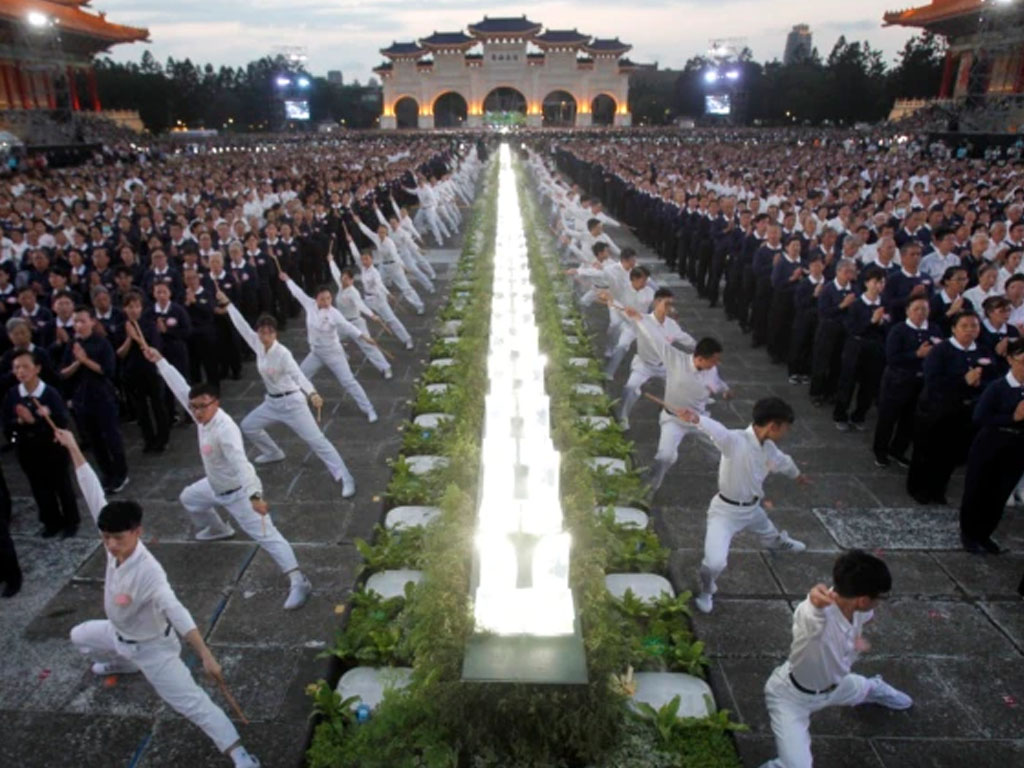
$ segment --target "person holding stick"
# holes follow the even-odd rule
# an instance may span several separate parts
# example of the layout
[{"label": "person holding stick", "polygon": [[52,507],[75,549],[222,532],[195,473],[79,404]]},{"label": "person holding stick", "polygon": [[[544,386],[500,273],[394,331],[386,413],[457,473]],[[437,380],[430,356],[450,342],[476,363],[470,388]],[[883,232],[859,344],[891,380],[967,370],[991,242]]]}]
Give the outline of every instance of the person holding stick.
[{"label": "person holding stick", "polygon": [[254,331],[240,312],[221,291],[215,296],[221,306],[226,308],[229,316],[239,334],[256,355],[258,371],[267,389],[265,400],[245,417],[240,424],[243,433],[260,451],[253,463],[262,464],[284,460],[285,454],[267,432],[266,427],[278,423],[288,425],[323,462],[335,481],[341,483],[342,497],[349,498],[355,495],[356,489],[355,481],[339,453],[323,434],[310,410],[310,404],[320,412],[324,401],[296,363],[290,351],[278,341],[276,321],[272,315],[260,315]]},{"label": "person holding stick", "polygon": [[[153,348],[146,345],[144,355],[153,363],[179,402],[186,407],[196,423],[200,452],[206,477],[187,486],[178,497],[198,529],[196,540],[209,541],[230,538],[236,531],[215,512],[214,506],[223,506],[248,535],[259,543],[290,581],[289,594],[283,606],[285,610],[296,610],[306,602],[313,587],[300,569],[292,547],[268,518],[268,506],[262,495],[262,484],[251,463],[246,458],[238,424],[220,407],[219,392],[217,386],[207,383],[194,385],[190,388],[184,377]],[[137,333],[134,327],[129,326],[129,333]]]},{"label": "person holding stick", "polygon": [[718,375],[717,368],[723,348],[717,340],[707,337],[698,341],[691,355],[672,346],[666,339],[661,324],[651,315],[643,315],[630,306],[623,309],[636,328],[638,344],[643,343],[665,367],[665,399],[668,404],[659,417],[660,433],[654,466],[648,479],[653,493],[659,489],[667,473],[677,460],[679,446],[684,438],[695,431],[692,425],[680,419],[674,409],[685,408],[704,413],[712,394],[723,393],[723,397],[730,397],[728,388]]},{"label": "person holding stick", "polygon": [[367,304],[384,322],[386,326],[405,346],[407,350],[413,349],[414,343],[409,333],[393,311],[389,303],[390,294],[380,274],[375,266],[371,248],[358,249],[346,228],[345,234],[350,250],[360,267],[360,273]]},{"label": "person holding stick", "polygon": [[418,315],[423,315],[425,311],[425,306],[421,298],[409,282],[406,273],[407,269],[398,251],[398,246],[390,236],[390,228],[386,225],[379,226],[375,232],[363,223],[358,215],[353,214],[356,223],[365,236],[372,242],[380,261],[382,274],[386,282],[394,286],[400,292],[402,296],[415,310]]},{"label": "person holding stick", "polygon": [[318,287],[315,299],[309,296],[284,272],[279,272],[279,278],[304,310],[310,351],[299,366],[303,374],[311,380],[323,365],[327,367],[365,415],[370,423],[376,423],[378,416],[365,391],[352,373],[345,351],[339,340],[339,332],[348,338],[360,338],[371,344],[375,342],[346,320],[333,305],[334,295],[327,285]]},{"label": "person holding stick", "polygon": [[201,635],[191,614],[177,598],[160,563],[142,541],[142,507],[136,502],[127,500],[108,503],[97,475],[85,459],[71,431],[56,429],[53,437],[69,453],[84,500],[99,530],[107,555],[104,589],[105,620],[88,620],[73,627],[69,639],[79,653],[93,659],[92,672],[98,676],[141,672],[160,697],[171,707],[203,730],[220,751],[231,758],[235,768],[259,768],[261,762],[243,747],[237,729],[219,706],[198,686],[181,658],[180,634],[201,660],[204,672],[226,691],[222,669]]},{"label": "person holding stick", "polygon": [[771,472],[783,474],[803,485],[809,484],[809,479],[802,474],[792,458],[778,449],[776,442],[787,434],[795,418],[792,407],[780,398],[768,397],[754,403],[751,425],[745,429],[728,429],[710,417],[688,408],[674,408],[674,415],[683,422],[698,428],[708,436],[721,453],[718,477],[719,492],[713,497],[709,505],[703,559],[700,570],[700,591],[694,601],[698,609],[705,614],[712,611],[717,578],[725,568],[732,537],[743,531],[748,531],[760,538],[764,547],[778,551],[801,552],[807,548],[805,544],[792,538],[784,531],[779,531],[768,517],[762,505],[764,481]]},{"label": "person holding stick", "polygon": [[380,324],[386,333],[391,333],[387,326],[368,306],[354,283],[354,275],[350,267],[340,270],[329,251],[328,256],[328,264],[332,278],[340,288],[335,300],[335,305],[346,320],[360,331],[360,336],[354,340],[368,361],[382,373],[385,380],[391,379],[393,375],[391,366],[385,357],[386,353],[371,336],[364,317],[368,317]]}]

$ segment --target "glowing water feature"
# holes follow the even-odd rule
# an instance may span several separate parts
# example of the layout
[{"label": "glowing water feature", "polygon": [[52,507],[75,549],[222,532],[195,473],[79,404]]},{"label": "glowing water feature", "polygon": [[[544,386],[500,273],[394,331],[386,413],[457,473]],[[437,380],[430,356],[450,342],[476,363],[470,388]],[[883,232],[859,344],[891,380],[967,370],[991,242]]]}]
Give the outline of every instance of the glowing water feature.
[{"label": "glowing water feature", "polygon": [[473,603],[477,630],[506,635],[564,636],[574,634],[575,609],[568,581],[571,538],[564,530],[559,490],[560,455],[555,449],[550,435],[549,400],[544,388],[545,357],[540,351],[531,277],[517,187],[508,144],[500,145],[494,275],[488,359],[489,390],[486,396],[477,533],[478,579]]}]

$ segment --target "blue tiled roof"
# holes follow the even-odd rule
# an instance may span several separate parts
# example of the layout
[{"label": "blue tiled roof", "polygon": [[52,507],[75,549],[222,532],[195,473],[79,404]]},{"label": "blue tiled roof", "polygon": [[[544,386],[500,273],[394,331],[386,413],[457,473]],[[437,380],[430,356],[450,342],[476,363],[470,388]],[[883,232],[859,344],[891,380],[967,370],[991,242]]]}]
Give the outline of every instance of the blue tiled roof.
[{"label": "blue tiled roof", "polygon": [[597,52],[608,52],[625,51],[630,50],[632,46],[621,42],[618,38],[612,39],[594,39],[585,47],[589,50]]},{"label": "blue tiled roof", "polygon": [[394,42],[388,48],[380,49],[380,53],[384,55],[407,55],[424,54],[427,52],[415,42],[401,43]]},{"label": "blue tiled roof", "polygon": [[541,28],[541,24],[528,20],[525,15],[521,17],[513,17],[491,18],[485,16],[483,20],[468,27],[471,33],[522,33]]},{"label": "blue tiled roof", "polygon": [[435,46],[454,45],[461,45],[475,42],[474,38],[467,35],[460,31],[455,32],[435,32],[429,37],[423,38],[419,41],[421,45]]},{"label": "blue tiled roof", "polygon": [[582,34],[575,30],[548,30],[533,39],[537,42],[553,44],[576,43],[585,43],[590,40],[590,36]]}]

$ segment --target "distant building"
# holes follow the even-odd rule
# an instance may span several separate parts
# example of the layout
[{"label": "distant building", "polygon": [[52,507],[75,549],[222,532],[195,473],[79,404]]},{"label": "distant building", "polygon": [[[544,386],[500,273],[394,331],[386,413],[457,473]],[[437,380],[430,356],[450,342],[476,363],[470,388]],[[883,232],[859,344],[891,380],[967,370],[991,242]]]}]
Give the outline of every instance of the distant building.
[{"label": "distant building", "polygon": [[338,70],[329,70],[327,73],[327,82],[332,84],[343,85],[343,75],[342,71]]},{"label": "distant building", "polygon": [[793,26],[787,38],[783,61],[784,65],[790,65],[810,58],[812,51],[812,34],[808,24],[798,24]]}]

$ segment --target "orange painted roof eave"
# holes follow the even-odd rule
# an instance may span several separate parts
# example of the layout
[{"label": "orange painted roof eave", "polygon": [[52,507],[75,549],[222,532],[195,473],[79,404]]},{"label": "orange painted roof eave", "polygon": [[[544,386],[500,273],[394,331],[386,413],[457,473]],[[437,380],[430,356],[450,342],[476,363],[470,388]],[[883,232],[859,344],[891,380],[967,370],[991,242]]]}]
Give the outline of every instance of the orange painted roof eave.
[{"label": "orange painted roof eave", "polygon": [[112,24],[101,16],[86,12],[76,5],[45,0],[4,0],[0,5],[0,18],[16,21],[24,21],[30,12],[39,12],[54,20],[58,29],[72,33],[89,36],[112,42],[149,41],[149,29]]},{"label": "orange painted roof eave", "polygon": [[982,0],[936,0],[931,5],[905,9],[901,11],[887,12],[883,17],[884,26],[914,26],[918,27],[937,22],[976,12],[982,5]]}]

